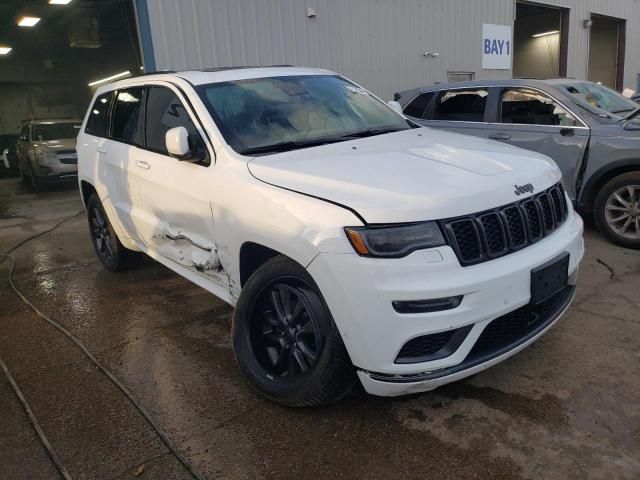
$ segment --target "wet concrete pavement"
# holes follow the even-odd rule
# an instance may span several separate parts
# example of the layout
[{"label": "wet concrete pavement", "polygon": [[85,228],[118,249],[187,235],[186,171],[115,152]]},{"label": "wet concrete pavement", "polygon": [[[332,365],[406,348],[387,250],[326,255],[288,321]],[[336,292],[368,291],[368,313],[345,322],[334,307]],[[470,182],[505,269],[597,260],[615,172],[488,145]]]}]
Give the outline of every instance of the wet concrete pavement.
[{"label": "wet concrete pavement", "polygon": [[[335,406],[312,409],[284,409],[253,394],[234,364],[229,337],[232,310],[216,298],[151,260],[122,275],[104,271],[93,251],[83,215],[17,249],[16,285],[40,308],[79,337],[137,397],[184,455],[208,478],[379,478],[552,479],[557,478],[640,479],[640,253],[609,245],[592,229],[586,233],[587,253],[581,269],[577,297],[566,317],[536,344],[507,361],[468,380],[429,393],[394,399],[376,398],[357,392]],[[0,265],[0,353],[24,392],[49,439],[73,477],[92,479],[131,478],[144,465],[141,478],[191,478],[125,396],[86,359],[76,346],[22,304],[7,286],[8,264]],[[0,251],[4,251],[28,236],[48,228],[83,208],[75,189],[58,189],[37,194],[27,193],[14,179],[0,181]],[[4,377],[0,379],[0,479],[57,478],[56,472]]]}]

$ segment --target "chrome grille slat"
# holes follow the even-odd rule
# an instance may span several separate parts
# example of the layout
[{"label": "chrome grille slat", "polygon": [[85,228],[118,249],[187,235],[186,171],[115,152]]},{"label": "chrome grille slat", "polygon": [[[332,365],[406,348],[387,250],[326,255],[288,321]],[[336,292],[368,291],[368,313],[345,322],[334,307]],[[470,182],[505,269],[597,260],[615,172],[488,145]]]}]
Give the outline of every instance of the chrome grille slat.
[{"label": "chrome grille slat", "polygon": [[557,184],[540,193],[523,200],[487,211],[471,215],[440,221],[444,231],[462,266],[472,265],[505,255],[526,247],[540,240],[553,232],[566,220],[569,210],[562,185]]}]

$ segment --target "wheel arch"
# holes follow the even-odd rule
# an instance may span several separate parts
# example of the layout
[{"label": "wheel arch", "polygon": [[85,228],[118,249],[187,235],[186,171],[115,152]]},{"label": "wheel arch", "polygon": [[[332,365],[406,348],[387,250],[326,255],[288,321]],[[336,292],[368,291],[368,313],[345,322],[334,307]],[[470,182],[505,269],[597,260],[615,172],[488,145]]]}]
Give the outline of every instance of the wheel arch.
[{"label": "wheel arch", "polygon": [[81,180],[80,185],[80,192],[83,205],[86,211],[87,207],[87,203],[89,198],[92,193],[97,193],[97,191],[93,185],[89,182],[85,180]]},{"label": "wheel arch", "polygon": [[578,201],[578,208],[582,213],[589,214],[593,211],[594,203],[598,193],[605,184],[614,178],[620,175],[636,171],[640,171],[640,158],[632,158],[630,159],[618,160],[607,164],[595,172],[591,176],[582,189]]},{"label": "wheel arch", "polygon": [[251,241],[246,241],[241,246],[239,252],[239,274],[240,286],[243,287],[254,272],[270,259],[276,256],[281,255],[289,258],[299,264],[296,260],[275,249],[259,243]]}]

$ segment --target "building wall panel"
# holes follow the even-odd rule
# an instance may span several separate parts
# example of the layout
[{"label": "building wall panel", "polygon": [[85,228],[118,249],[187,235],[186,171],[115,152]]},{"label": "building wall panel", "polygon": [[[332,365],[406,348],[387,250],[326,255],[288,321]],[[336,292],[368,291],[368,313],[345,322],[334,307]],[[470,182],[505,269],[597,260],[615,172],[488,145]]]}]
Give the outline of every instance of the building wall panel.
[{"label": "building wall panel", "polygon": [[[510,70],[482,70],[481,65],[481,35],[483,23],[514,25],[515,2],[511,0],[316,0],[310,1],[290,0],[147,0],[157,69],[180,69],[243,65],[289,64],[327,68],[352,78],[385,98],[390,98],[394,91],[447,80],[447,71],[475,71],[475,78],[506,78],[512,75]],[[546,0],[546,4],[571,8],[569,46],[568,75],[578,78],[586,77],[588,52],[588,30],[582,27],[582,20],[587,19],[591,11],[621,18],[634,19],[628,22],[625,83],[635,89],[636,76],[640,69],[640,2],[636,0]],[[314,18],[306,18],[307,7],[313,7],[318,15]],[[440,53],[437,58],[422,56],[427,51]]]}]

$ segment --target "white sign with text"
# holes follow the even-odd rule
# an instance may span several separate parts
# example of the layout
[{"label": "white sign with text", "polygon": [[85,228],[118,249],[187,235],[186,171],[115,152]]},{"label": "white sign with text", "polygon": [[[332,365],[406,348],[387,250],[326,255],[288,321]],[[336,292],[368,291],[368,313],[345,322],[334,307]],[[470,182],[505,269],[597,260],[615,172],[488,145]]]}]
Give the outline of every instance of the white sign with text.
[{"label": "white sign with text", "polygon": [[482,69],[497,69],[508,70],[512,68],[512,54],[513,50],[512,27],[504,25],[483,24],[482,35]]}]

